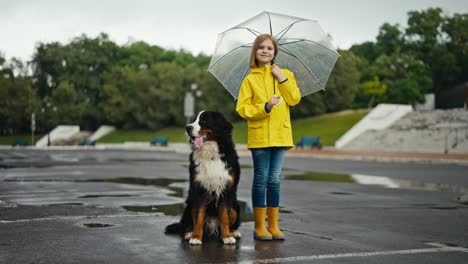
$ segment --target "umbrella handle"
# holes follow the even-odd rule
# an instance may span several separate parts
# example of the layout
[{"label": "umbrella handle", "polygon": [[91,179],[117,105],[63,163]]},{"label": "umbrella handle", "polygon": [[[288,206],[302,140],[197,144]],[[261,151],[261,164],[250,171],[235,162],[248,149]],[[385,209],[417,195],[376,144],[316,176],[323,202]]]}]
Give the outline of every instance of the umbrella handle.
[{"label": "umbrella handle", "polygon": [[[275,105],[277,106],[281,105],[282,101],[283,103],[283,98],[280,96],[278,96],[279,98],[278,103]],[[273,96],[277,96],[276,94]]]}]

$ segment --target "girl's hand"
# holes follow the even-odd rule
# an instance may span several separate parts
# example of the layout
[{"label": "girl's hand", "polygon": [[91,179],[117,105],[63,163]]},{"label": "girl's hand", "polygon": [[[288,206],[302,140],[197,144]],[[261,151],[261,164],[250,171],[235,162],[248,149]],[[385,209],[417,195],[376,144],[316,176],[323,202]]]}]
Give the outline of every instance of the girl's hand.
[{"label": "girl's hand", "polygon": [[269,101],[267,106],[270,111],[273,107],[274,106],[278,105],[282,100],[280,96],[275,95],[269,100],[271,101]]},{"label": "girl's hand", "polygon": [[273,64],[271,69],[272,73],[279,82],[281,82],[286,79],[283,74],[282,75],[281,69],[277,64]]}]

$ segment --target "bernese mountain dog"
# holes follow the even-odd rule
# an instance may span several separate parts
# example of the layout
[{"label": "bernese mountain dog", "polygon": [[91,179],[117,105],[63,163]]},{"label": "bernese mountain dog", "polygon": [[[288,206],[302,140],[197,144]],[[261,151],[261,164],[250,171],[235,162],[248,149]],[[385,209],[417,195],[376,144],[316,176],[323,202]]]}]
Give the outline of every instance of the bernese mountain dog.
[{"label": "bernese mountain dog", "polygon": [[237,190],[240,174],[240,169],[238,158],[232,138],[232,125],[221,113],[213,111],[200,111],[192,123],[186,126],[186,132],[190,139],[191,148],[189,172],[190,176],[190,182],[188,196],[183,214],[179,222],[167,226],[165,230],[167,234],[180,233],[192,245],[202,244],[203,238],[214,237],[221,237],[223,244],[233,244],[242,236],[238,230],[240,223],[240,208],[237,198]]}]

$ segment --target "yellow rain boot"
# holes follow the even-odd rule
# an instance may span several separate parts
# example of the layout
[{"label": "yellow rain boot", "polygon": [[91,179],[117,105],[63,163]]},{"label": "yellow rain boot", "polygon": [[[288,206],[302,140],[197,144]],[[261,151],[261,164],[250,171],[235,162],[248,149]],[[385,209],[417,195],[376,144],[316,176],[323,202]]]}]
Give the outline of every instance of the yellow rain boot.
[{"label": "yellow rain boot", "polygon": [[256,207],[254,207],[255,228],[254,235],[254,239],[259,240],[272,240],[272,234],[266,229],[265,222],[266,212],[266,208]]},{"label": "yellow rain boot", "polygon": [[268,220],[268,230],[271,234],[272,235],[272,239],[277,240],[284,240],[284,234],[280,229],[278,224],[279,212],[279,208],[277,207],[271,208],[273,207],[269,207],[267,208]]}]

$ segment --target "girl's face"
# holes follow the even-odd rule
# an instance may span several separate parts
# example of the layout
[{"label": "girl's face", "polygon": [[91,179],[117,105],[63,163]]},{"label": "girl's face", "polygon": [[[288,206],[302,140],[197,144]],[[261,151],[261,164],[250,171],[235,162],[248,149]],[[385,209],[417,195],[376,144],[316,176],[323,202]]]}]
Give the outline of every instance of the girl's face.
[{"label": "girl's face", "polygon": [[271,62],[274,58],[275,49],[273,43],[270,39],[266,39],[261,43],[256,52],[256,59],[259,67],[262,67],[266,65],[271,63]]}]

